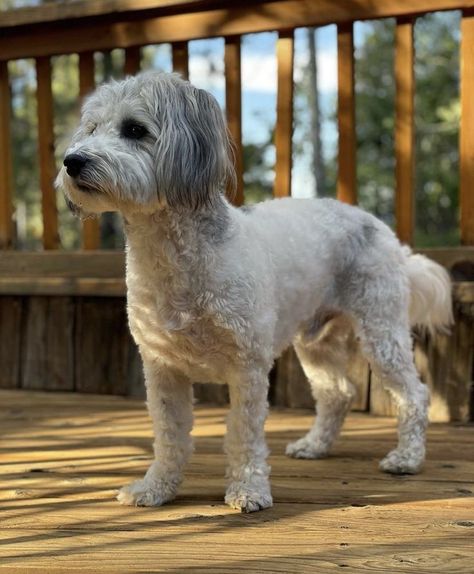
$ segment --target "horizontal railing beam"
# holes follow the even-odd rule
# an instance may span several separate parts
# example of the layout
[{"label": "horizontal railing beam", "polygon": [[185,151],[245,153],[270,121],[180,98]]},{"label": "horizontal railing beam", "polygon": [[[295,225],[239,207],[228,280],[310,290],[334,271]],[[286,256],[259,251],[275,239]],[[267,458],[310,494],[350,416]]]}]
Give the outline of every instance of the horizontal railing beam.
[{"label": "horizontal railing beam", "polygon": [[229,4],[207,2],[206,6],[221,6],[217,8],[186,13],[172,14],[172,3],[167,14],[157,17],[150,17],[150,12],[131,10],[134,14],[133,19],[128,12],[111,13],[107,20],[94,18],[84,19],[79,17],[33,26],[3,27],[0,42],[0,59],[5,60],[29,57],[47,56],[93,50],[104,50],[159,43],[187,41],[204,38],[245,34],[273,30],[283,31],[305,26],[319,26],[334,23],[338,24],[362,20],[416,15],[433,11],[474,8],[474,0],[413,0],[409,3],[396,0],[385,0],[381,3],[370,0],[347,0],[335,2],[331,0],[278,0],[274,1],[239,5],[229,8]]}]

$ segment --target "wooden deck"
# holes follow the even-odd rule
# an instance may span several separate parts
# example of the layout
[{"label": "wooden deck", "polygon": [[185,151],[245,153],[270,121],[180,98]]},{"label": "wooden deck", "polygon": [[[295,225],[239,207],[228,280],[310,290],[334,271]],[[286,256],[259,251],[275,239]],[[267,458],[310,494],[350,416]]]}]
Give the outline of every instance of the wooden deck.
[{"label": "wooden deck", "polygon": [[308,426],[312,416],[306,411],[273,411],[266,428],[270,447],[275,508],[251,515],[240,514],[223,505],[225,460],[222,451],[225,409],[197,407],[196,413],[196,450],[177,501],[162,508],[133,508],[120,506],[114,499],[116,488],[143,474],[151,455],[151,428],[143,403],[123,398],[13,391],[0,392],[1,481],[0,498],[0,571],[11,573],[61,572],[120,573],[145,572],[237,574],[243,572],[292,574],[341,571],[360,572],[473,573],[474,555],[474,425],[431,425],[429,433],[428,461],[422,475],[393,477],[378,472],[377,462],[395,442],[394,419],[352,414],[331,458],[319,461],[294,461],[283,456],[285,442],[299,436]]}]

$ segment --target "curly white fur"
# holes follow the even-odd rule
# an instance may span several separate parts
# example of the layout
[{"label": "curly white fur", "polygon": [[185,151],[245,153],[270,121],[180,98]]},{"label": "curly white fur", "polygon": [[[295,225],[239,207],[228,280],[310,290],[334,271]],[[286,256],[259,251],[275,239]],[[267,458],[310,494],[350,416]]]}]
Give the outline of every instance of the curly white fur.
[{"label": "curly white fur", "polygon": [[153,421],[155,459],[144,478],[121,490],[118,498],[124,504],[159,505],[174,498],[192,449],[192,381],[210,381],[229,384],[231,403],[225,446],[229,461],[226,503],[248,512],[272,506],[264,429],[267,407],[268,373],[275,358],[293,341],[317,401],[318,417],[307,435],[286,448],[290,457],[317,458],[326,455],[341,427],[354,393],[345,371],[358,345],[385,379],[399,406],[399,444],[380,464],[388,472],[417,472],[424,460],[428,391],[418,378],[413,361],[409,314],[410,298],[416,322],[433,327],[450,323],[450,280],[439,266],[404,249],[385,225],[367,213],[333,200],[276,200],[238,210],[227,202],[221,191],[233,175],[229,141],[222,115],[214,98],[174,75],[150,73],[102,86],[85,103],[81,122],[57,180],[74,210],[89,213],[117,210],[124,216],[126,236],[128,307],[130,329],[141,351],[145,372],[149,412]]}]

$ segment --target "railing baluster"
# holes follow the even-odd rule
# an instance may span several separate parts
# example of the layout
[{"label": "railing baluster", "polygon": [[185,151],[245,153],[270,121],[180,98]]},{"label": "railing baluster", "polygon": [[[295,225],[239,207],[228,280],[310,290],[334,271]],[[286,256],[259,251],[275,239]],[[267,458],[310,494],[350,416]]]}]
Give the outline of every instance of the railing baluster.
[{"label": "railing baluster", "polygon": [[294,56],[294,32],[290,32],[280,32],[277,43],[278,84],[277,101],[277,117],[275,129],[276,162],[274,192],[275,197],[291,196],[292,141],[293,123],[293,78]]},{"label": "railing baluster", "polygon": [[339,25],[337,34],[338,50],[338,125],[339,133],[338,166],[337,198],[342,201],[353,204],[357,203],[356,168],[356,146],[355,113],[354,64],[353,23]]},{"label": "railing baluster", "polygon": [[[94,52],[84,52],[79,55],[79,88],[81,101],[91,92],[92,92],[95,86],[95,73]],[[100,245],[100,225],[98,219],[88,219],[83,222],[82,231],[83,231],[82,242],[83,249],[89,250],[98,249]]]},{"label": "railing baluster", "polygon": [[133,75],[137,74],[140,70],[141,55],[141,51],[140,47],[136,46],[137,47],[130,47],[125,49],[125,56],[124,75]]},{"label": "railing baluster", "polygon": [[185,79],[189,79],[189,63],[188,42],[177,42],[172,44],[172,57],[173,71],[179,73]]},{"label": "railing baluster", "polygon": [[54,152],[53,107],[53,102],[51,80],[51,63],[49,57],[41,57],[36,59],[37,84],[38,139],[40,170],[40,184],[42,200],[43,235],[43,249],[54,249],[58,247],[59,243],[56,197],[54,182],[56,171]]},{"label": "railing baluster", "polygon": [[10,93],[8,67],[8,63],[4,61],[0,61],[0,249],[11,248],[13,241],[12,204],[12,161],[11,146],[10,123]]},{"label": "railing baluster", "polygon": [[235,166],[237,178],[235,194],[230,197],[235,205],[242,205],[244,201],[243,176],[242,128],[241,123],[242,118],[241,93],[241,39],[238,35],[237,37],[227,37],[225,40],[225,71],[226,93],[226,113],[228,125],[234,144]]},{"label": "railing baluster", "polygon": [[414,182],[415,175],[414,150],[414,94],[415,90],[414,69],[414,51],[413,20],[398,19],[396,26],[395,51],[395,70],[396,92],[395,113],[396,117],[395,130],[396,186],[395,206],[397,235],[402,242],[410,245],[413,244],[415,216],[415,205]]},{"label": "railing baluster", "polygon": [[461,119],[460,142],[460,207],[461,243],[465,245],[474,245],[474,106],[474,12],[463,12],[461,27]]}]

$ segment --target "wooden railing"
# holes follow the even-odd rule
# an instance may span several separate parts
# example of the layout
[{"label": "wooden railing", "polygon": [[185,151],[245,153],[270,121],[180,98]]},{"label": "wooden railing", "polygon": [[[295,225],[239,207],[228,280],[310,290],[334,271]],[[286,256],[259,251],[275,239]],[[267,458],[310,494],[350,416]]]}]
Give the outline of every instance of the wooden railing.
[{"label": "wooden railing", "polygon": [[[230,130],[235,141],[238,188],[234,201],[240,205],[243,201],[241,104],[241,34],[278,30],[277,52],[278,72],[277,117],[275,134],[276,156],[274,195],[278,197],[289,195],[291,187],[294,33],[296,27],[337,24],[339,93],[338,97],[339,165],[337,195],[342,201],[357,203],[353,21],[392,17],[397,18],[395,52],[396,103],[395,151],[396,155],[396,229],[401,241],[412,244],[414,225],[414,50],[413,32],[415,17],[429,11],[462,9],[461,41],[460,210],[460,232],[462,245],[474,245],[474,0],[385,0],[379,3],[368,0],[282,0],[231,3],[217,0],[136,0],[132,3],[125,0],[96,0],[62,5],[50,5],[2,14],[0,25],[0,248],[7,249],[13,245],[12,204],[12,156],[10,146],[10,96],[7,61],[22,58],[35,58],[37,75],[38,141],[43,227],[43,248],[49,250],[58,248],[58,218],[53,180],[55,175],[53,99],[51,85],[51,56],[68,53],[78,53],[81,97],[94,88],[94,51],[125,48],[125,74],[132,74],[140,70],[140,47],[151,44],[172,43],[173,69],[188,77],[188,40],[224,36],[225,43],[226,112]],[[98,221],[85,221],[83,229],[83,248],[89,250],[99,248]]]}]

